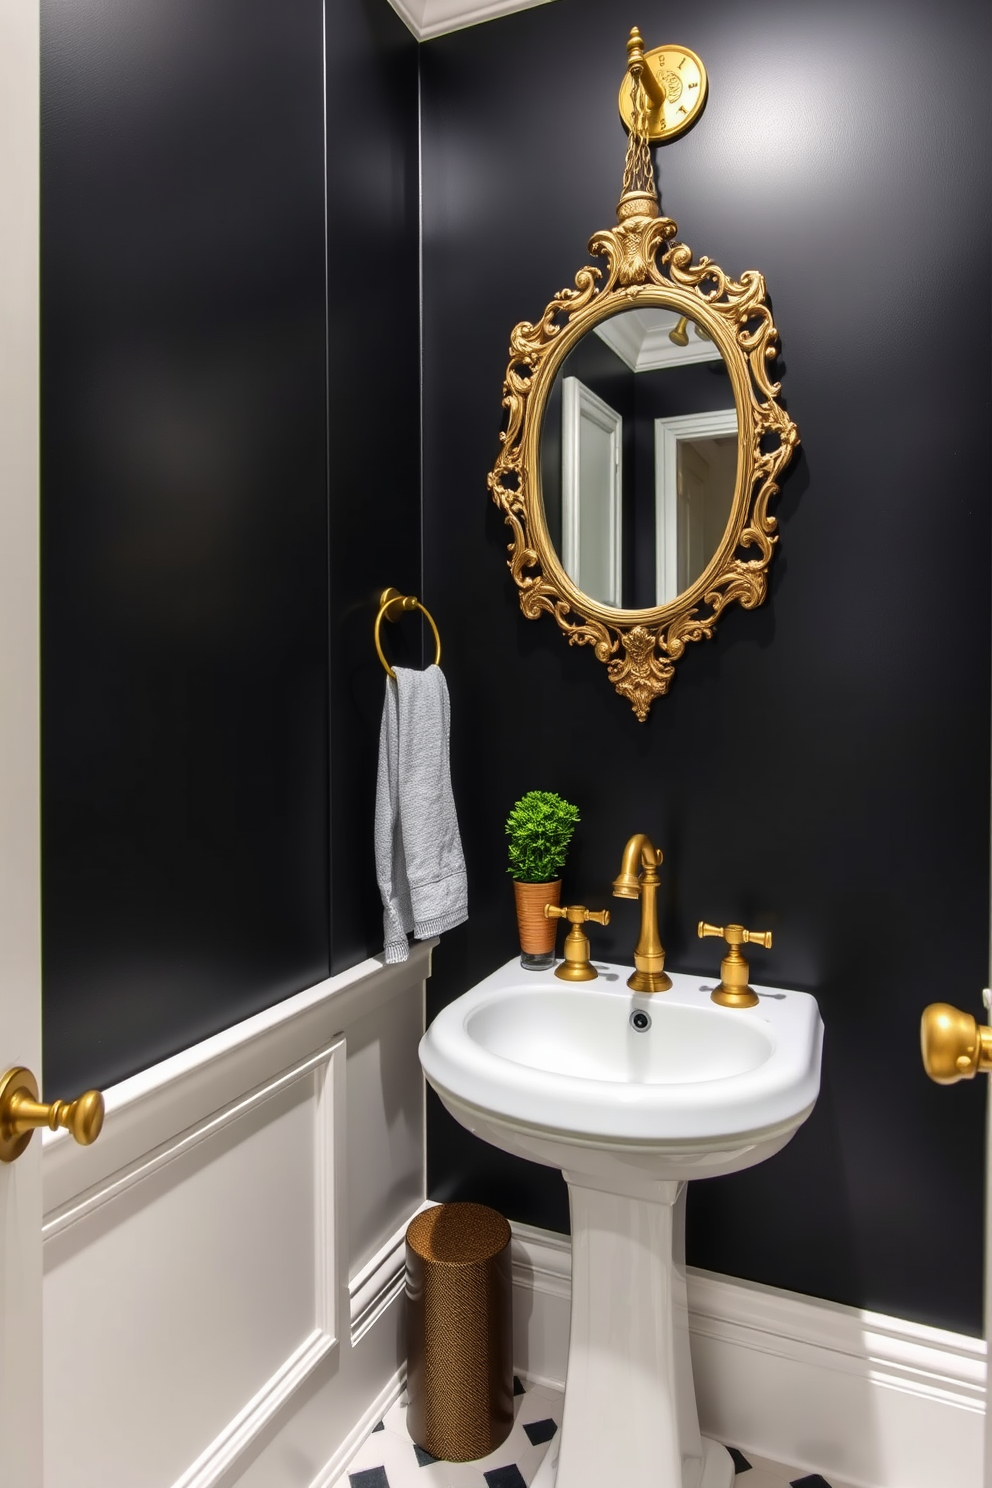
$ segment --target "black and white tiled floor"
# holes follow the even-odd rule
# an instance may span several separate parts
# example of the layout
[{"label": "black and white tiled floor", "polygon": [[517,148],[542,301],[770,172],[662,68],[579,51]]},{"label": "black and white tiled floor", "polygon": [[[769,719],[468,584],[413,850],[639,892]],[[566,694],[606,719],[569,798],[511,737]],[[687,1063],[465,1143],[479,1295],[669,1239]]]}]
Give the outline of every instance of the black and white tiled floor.
[{"label": "black and white tiled floor", "polygon": [[[528,1488],[561,1422],[562,1392],[543,1386],[525,1386],[515,1379],[514,1426],[504,1445],[490,1456],[467,1463],[449,1463],[436,1459],[412,1442],[406,1424],[406,1398],[405,1393],[368,1436],[333,1488]],[[790,1468],[730,1447],[737,1471],[734,1488],[848,1488],[838,1480]]]}]

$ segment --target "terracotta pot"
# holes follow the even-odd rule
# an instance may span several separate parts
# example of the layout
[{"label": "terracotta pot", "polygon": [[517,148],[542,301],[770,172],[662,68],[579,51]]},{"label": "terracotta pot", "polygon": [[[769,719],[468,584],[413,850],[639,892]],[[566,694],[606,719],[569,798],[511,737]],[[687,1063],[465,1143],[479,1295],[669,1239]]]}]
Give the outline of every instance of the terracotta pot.
[{"label": "terracotta pot", "polygon": [[548,903],[560,905],[561,879],[546,883],[526,883],[513,880],[521,951],[528,955],[552,956],[554,951],[558,921],[544,917],[544,906]]}]

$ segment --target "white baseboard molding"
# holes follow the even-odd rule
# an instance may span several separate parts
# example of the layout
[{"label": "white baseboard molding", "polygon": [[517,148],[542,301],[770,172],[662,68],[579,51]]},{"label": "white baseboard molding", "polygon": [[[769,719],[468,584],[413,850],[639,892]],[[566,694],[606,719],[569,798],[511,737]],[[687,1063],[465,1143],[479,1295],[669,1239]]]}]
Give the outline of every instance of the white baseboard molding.
[{"label": "white baseboard molding", "polygon": [[331,1488],[374,1426],[399,1398],[406,1384],[406,1365],[398,1369],[352,1429],[331,1458],[312,1481],[308,1488]]},{"label": "white baseboard molding", "polygon": [[416,1215],[433,1206],[432,1201],[426,1201],[413,1212],[367,1263],[349,1282],[351,1340],[353,1347],[383,1313],[404,1288],[406,1259],[405,1244],[406,1229]]},{"label": "white baseboard molding", "polygon": [[[688,1281],[691,1346],[702,1430],[727,1443],[805,1470],[833,1474],[858,1488],[934,1488],[940,1484],[977,1485],[981,1482],[986,1386],[986,1345],[981,1340],[690,1268]],[[515,1358],[518,1372],[532,1380],[562,1386],[566,1369],[570,1288],[570,1243],[567,1236],[513,1224]]]}]

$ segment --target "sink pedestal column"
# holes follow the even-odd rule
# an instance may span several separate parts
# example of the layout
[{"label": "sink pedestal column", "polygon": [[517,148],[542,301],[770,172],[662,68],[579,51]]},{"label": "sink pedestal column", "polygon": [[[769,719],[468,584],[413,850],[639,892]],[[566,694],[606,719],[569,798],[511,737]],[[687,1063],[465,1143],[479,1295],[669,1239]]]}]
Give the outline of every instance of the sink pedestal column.
[{"label": "sink pedestal column", "polygon": [[607,1192],[591,1186],[597,1179],[575,1172],[564,1172],[569,1188],[572,1234],[571,1324],[562,1431],[552,1442],[533,1488],[603,1488],[604,1483],[643,1488],[731,1488],[735,1470],[724,1447],[700,1437],[690,1359],[684,1249],[685,1182],[632,1180],[635,1195]]}]

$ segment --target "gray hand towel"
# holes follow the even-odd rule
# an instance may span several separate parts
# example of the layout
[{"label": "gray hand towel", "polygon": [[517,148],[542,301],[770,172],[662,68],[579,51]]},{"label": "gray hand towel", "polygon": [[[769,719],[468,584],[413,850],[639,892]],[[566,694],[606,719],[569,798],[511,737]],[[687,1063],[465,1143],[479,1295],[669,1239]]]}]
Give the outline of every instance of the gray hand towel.
[{"label": "gray hand towel", "polygon": [[467,919],[467,880],[450,780],[449,757],[449,696],[442,671],[434,664],[423,671],[395,668],[395,679],[387,677],[380,735],[375,822],[375,849],[377,876],[384,908],[384,942],[386,963],[405,961],[409,953],[407,934],[412,930],[418,940],[437,935]]}]

